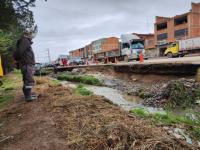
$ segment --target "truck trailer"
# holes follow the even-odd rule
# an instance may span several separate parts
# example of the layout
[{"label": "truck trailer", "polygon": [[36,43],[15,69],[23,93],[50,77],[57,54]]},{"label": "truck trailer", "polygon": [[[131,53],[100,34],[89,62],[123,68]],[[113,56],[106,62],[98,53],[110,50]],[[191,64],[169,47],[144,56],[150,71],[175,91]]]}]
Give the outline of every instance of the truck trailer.
[{"label": "truck trailer", "polygon": [[187,39],[183,40],[179,40],[173,43],[171,43],[165,51],[164,55],[170,57],[168,58],[177,57],[182,57],[186,55],[187,54],[196,53],[200,52],[200,37],[198,37],[196,38]]}]

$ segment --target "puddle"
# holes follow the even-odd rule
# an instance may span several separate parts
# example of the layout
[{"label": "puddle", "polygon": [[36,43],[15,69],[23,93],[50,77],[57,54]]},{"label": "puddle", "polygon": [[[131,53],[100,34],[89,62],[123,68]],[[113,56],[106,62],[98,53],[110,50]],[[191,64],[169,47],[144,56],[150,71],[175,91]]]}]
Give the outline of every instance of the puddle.
[{"label": "puddle", "polygon": [[[119,90],[107,87],[97,86],[85,85],[86,88],[91,91],[96,95],[103,96],[110,100],[111,101],[115,104],[119,105],[119,106],[128,111],[135,108],[142,108],[151,113],[157,113],[157,112],[161,113],[165,113],[163,109],[161,108],[146,107],[143,105],[142,104],[143,99],[140,98],[136,96],[130,96],[125,94],[121,91]],[[61,85],[73,88],[77,88],[76,87],[78,84],[70,82],[65,81],[61,83],[63,84]]]}]

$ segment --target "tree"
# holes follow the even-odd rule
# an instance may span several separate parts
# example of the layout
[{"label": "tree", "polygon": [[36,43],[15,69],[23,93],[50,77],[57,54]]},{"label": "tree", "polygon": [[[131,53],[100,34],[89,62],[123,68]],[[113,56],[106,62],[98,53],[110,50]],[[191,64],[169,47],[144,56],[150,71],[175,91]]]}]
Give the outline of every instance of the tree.
[{"label": "tree", "polygon": [[30,11],[29,7],[35,7],[35,1],[37,0],[0,0],[0,54],[3,58],[3,62],[6,62],[6,67],[11,66],[12,58],[12,51],[14,48],[16,44],[17,38],[18,40],[21,34],[24,29],[33,27],[34,25],[34,20],[32,11]]}]

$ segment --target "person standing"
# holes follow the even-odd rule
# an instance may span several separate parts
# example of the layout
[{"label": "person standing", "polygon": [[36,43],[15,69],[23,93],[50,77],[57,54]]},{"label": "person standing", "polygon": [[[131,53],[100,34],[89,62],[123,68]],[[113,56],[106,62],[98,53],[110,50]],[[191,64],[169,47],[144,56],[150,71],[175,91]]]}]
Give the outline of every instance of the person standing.
[{"label": "person standing", "polygon": [[26,101],[29,102],[37,99],[37,95],[31,93],[32,89],[35,84],[35,81],[33,77],[34,76],[34,72],[35,58],[34,53],[31,46],[33,42],[32,41],[32,35],[31,31],[25,31],[22,35],[20,39],[17,41],[16,50],[13,55],[14,59],[18,64],[20,70],[21,68],[21,72],[23,77],[23,93]]}]

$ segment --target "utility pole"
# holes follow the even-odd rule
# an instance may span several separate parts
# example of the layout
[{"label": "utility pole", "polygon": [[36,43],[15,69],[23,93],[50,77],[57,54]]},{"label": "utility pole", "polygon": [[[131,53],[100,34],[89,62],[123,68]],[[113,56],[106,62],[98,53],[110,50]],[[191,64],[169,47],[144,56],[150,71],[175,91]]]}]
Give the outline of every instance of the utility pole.
[{"label": "utility pole", "polygon": [[51,62],[51,58],[50,51],[51,50],[47,49],[47,53],[49,62]]}]

